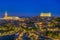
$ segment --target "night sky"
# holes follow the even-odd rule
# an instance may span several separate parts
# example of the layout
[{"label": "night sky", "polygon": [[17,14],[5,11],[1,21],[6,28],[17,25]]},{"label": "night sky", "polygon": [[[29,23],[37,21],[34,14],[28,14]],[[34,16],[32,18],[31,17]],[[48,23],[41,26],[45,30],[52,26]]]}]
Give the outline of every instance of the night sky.
[{"label": "night sky", "polygon": [[60,16],[60,0],[0,0],[0,17],[3,16],[5,11],[7,11],[9,15],[14,16],[36,16],[40,14],[42,12],[46,12],[44,13],[49,12],[53,13],[51,14],[55,16]]}]

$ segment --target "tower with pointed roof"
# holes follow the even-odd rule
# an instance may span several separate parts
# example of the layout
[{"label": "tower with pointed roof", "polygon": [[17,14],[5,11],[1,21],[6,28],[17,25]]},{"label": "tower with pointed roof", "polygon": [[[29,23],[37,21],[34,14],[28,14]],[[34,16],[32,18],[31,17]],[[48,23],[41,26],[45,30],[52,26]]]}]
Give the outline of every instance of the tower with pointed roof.
[{"label": "tower with pointed roof", "polygon": [[8,15],[6,10],[5,13],[5,17],[9,16]]}]

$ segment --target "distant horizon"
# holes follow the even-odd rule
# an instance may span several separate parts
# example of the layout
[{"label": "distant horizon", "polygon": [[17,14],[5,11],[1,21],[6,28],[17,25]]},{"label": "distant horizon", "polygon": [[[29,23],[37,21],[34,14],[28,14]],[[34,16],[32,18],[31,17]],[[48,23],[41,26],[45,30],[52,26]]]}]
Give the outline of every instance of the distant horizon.
[{"label": "distant horizon", "polygon": [[55,16],[60,17],[60,0],[0,0],[0,16],[3,16],[5,11],[7,11],[9,15],[16,16],[29,16],[29,17],[33,16],[37,16],[42,12],[51,12],[53,16]]},{"label": "distant horizon", "polygon": [[[11,14],[9,15],[8,11],[7,13],[9,17],[10,16],[14,17],[13,16],[24,17],[31,17],[36,16],[40,16],[41,13],[51,13],[51,17],[52,16],[54,16],[56,15],[52,15],[52,13],[50,12],[40,12],[40,14],[39,15],[27,16],[19,16],[14,14],[12,15]],[[0,17],[3,17],[5,15],[5,11],[2,16],[1,14]],[[56,16],[57,17],[60,17],[60,16]]]}]

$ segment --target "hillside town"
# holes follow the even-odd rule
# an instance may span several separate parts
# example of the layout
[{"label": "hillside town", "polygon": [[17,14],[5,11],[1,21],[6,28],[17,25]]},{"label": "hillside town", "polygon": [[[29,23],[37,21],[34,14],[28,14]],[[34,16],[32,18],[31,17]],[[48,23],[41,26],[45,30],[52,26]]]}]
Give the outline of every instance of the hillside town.
[{"label": "hillside town", "polygon": [[0,19],[0,36],[3,36],[17,34],[19,36],[14,39],[19,40],[60,40],[60,17],[56,17],[51,15],[51,13],[40,13],[40,15],[31,17],[23,18],[21,18],[17,16],[9,16],[7,12],[6,11],[4,17]]}]

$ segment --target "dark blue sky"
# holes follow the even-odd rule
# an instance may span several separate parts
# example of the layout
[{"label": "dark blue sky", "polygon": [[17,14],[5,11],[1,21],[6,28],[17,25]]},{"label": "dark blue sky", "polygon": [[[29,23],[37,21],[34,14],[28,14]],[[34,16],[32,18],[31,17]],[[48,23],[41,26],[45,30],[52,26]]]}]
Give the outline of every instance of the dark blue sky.
[{"label": "dark blue sky", "polygon": [[3,15],[5,11],[7,11],[9,15],[20,16],[36,16],[40,14],[42,12],[51,12],[53,14],[51,15],[60,16],[60,0],[0,0],[0,16],[2,16]]}]

